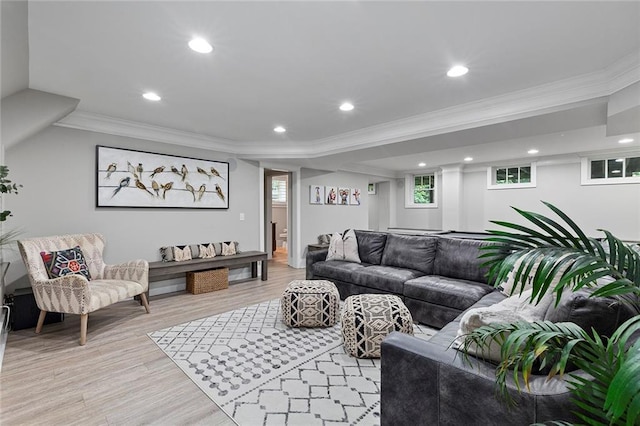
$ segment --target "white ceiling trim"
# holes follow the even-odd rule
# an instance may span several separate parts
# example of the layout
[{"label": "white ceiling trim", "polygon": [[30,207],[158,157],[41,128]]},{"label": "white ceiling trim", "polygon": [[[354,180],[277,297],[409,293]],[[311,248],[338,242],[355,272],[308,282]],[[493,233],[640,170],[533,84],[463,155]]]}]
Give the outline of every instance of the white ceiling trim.
[{"label": "white ceiling trim", "polygon": [[202,149],[220,151],[233,154],[235,142],[230,140],[212,137],[192,132],[189,132],[111,117],[80,110],[76,110],[61,120],[55,123],[57,126],[127,137],[179,145]]},{"label": "white ceiling trim", "polygon": [[310,142],[287,141],[283,142],[250,142],[236,141],[200,134],[120,119],[77,110],[55,124],[59,126],[180,145],[241,155],[245,158],[311,158],[420,138],[515,120],[605,101],[604,97],[640,80],[640,54],[634,53],[623,58],[606,69],[551,83],[428,113],[402,119]]}]

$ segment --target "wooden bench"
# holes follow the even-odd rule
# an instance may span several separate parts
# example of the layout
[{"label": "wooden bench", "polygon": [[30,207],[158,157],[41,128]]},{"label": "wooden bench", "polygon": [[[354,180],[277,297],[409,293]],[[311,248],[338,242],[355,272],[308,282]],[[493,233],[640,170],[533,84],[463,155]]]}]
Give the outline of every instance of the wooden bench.
[{"label": "wooden bench", "polygon": [[149,262],[149,283],[159,281],[184,277],[187,272],[194,272],[223,267],[231,268],[250,264],[251,268],[251,278],[257,278],[257,263],[261,261],[261,280],[266,281],[268,277],[268,270],[267,253],[259,251],[246,251],[234,255],[222,256],[217,256],[213,258],[203,259],[194,259],[186,261],[175,261],[165,262],[161,261],[153,262]]}]

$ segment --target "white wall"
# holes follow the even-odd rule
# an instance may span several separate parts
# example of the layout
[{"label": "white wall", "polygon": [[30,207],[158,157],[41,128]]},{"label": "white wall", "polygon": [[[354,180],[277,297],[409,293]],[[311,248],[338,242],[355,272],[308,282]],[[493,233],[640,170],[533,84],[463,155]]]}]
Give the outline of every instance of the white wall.
[{"label": "white wall", "polygon": [[2,98],[27,88],[29,83],[28,16],[28,3],[25,1],[4,1],[0,2],[1,25],[1,81],[0,86]]},{"label": "white wall", "polygon": [[395,204],[396,214],[396,221],[395,225],[390,225],[400,228],[442,230],[442,186],[437,192],[437,198],[438,208],[405,208],[405,201],[404,178],[390,183],[397,186],[397,203]]},{"label": "white wall", "polygon": [[580,163],[543,165],[537,164],[537,188],[487,190],[486,170],[464,173],[463,198],[463,231],[482,231],[488,229],[499,229],[496,225],[490,224],[488,220],[499,220],[524,222],[510,206],[537,212],[547,215],[555,215],[540,202],[540,199],[549,202],[565,212],[590,236],[604,236],[597,229],[607,229],[620,238],[626,240],[640,240],[640,184],[600,185],[580,186]]},{"label": "white wall", "polygon": [[[5,201],[14,215],[11,224],[22,229],[21,238],[70,233],[101,232],[107,239],[105,259],[108,264],[139,258],[155,261],[160,260],[159,247],[168,245],[237,240],[241,250],[258,250],[260,245],[258,167],[254,164],[232,158],[226,154],[134,139],[52,126],[37,135],[5,151],[5,158],[15,181],[24,185],[19,195]],[[96,145],[102,145],[220,161],[230,161],[229,210],[201,209],[101,208],[95,208]],[[9,275],[10,282],[26,273],[17,251]],[[160,287],[164,284],[171,285],[170,290],[178,290],[175,283],[158,283],[153,287]],[[247,277],[248,269],[235,272]],[[246,220],[240,221],[240,213],[244,213]],[[178,284],[184,287],[184,279]],[[241,277],[232,275],[232,279]],[[26,282],[23,277],[20,283]]]},{"label": "white wall", "polygon": [[[298,265],[303,267],[306,254],[306,246],[317,242],[318,235],[328,233],[341,232],[348,228],[363,229],[368,229],[368,196],[367,191],[368,177],[359,174],[342,172],[324,172],[302,168],[300,174],[300,219],[301,245],[298,249],[297,257]],[[361,192],[361,205],[357,206],[325,205],[313,205],[309,203],[309,185],[334,186],[339,187],[358,188]]]}]

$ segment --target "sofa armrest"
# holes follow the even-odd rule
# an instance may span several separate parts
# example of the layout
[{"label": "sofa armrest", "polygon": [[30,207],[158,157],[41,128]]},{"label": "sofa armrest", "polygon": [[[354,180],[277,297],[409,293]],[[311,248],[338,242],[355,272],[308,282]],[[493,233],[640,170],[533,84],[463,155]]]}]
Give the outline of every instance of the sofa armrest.
[{"label": "sofa armrest", "polygon": [[316,250],[307,252],[306,261],[306,279],[310,280],[314,278],[313,275],[312,265],[317,262],[326,260],[328,252],[328,248],[326,249]]},{"label": "sofa armrest", "polygon": [[148,284],[149,266],[146,260],[139,259],[119,264],[111,265],[105,265],[103,273],[103,279],[113,279],[131,281],[136,282],[142,285],[144,291],[148,291]]},{"label": "sofa armrest", "polygon": [[519,393],[512,380],[507,382],[509,393],[517,405],[509,406],[497,396],[497,388],[495,382],[495,365],[470,356],[467,361],[457,350],[394,331],[382,342],[381,355],[381,425],[447,424],[483,425],[490,424],[528,424],[550,420],[577,421],[571,412],[570,394],[563,379],[556,377],[548,381],[546,376],[534,376],[530,382],[530,390]]}]

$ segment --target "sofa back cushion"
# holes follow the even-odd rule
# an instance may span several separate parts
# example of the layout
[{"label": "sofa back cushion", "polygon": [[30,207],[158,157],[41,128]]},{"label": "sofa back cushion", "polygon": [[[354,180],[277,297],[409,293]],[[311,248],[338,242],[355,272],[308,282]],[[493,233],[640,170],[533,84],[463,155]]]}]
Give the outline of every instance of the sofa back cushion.
[{"label": "sofa back cushion", "polygon": [[429,274],[433,274],[434,259],[436,254],[437,240],[435,237],[392,234],[388,234],[381,262],[382,266],[383,265],[416,270]]},{"label": "sofa back cushion", "polygon": [[369,231],[355,230],[358,246],[359,256],[362,262],[370,264],[380,265],[387,238],[387,233]]},{"label": "sofa back cushion", "polygon": [[577,291],[569,293],[565,290],[558,305],[554,303],[548,308],[544,319],[553,322],[572,322],[578,325],[591,335],[593,327],[601,336],[611,336],[618,326],[630,318],[635,314],[629,306],[620,300],[612,298],[596,297],[588,297],[596,290],[591,288],[583,288]]},{"label": "sofa back cushion", "polygon": [[486,241],[478,240],[463,239],[439,237],[437,247],[437,251],[434,264],[434,274],[454,278],[484,283],[488,282],[487,274],[488,268],[480,266],[487,260],[478,258],[479,255],[483,253],[479,248],[488,244]]}]

